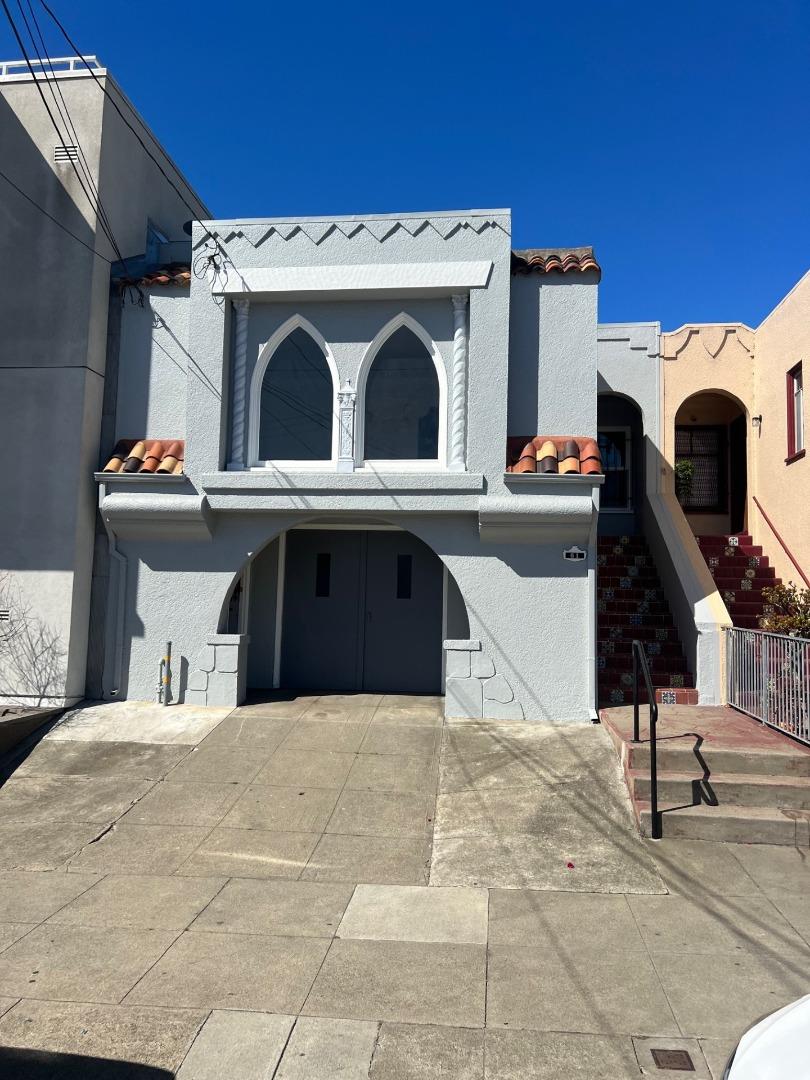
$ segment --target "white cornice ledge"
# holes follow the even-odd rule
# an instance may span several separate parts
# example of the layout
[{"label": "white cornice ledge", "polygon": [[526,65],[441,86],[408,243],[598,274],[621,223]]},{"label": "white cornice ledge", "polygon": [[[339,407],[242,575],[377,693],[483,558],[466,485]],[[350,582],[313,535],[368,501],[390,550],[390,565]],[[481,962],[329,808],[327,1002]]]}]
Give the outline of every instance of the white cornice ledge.
[{"label": "white cornice ledge", "polygon": [[212,514],[205,495],[186,495],[163,493],[121,493],[106,494],[101,504],[102,516],[118,537],[129,539],[210,540],[212,532],[211,522]]},{"label": "white cornice ledge", "polygon": [[493,264],[491,260],[413,263],[333,265],[286,267],[254,267],[238,268],[212,290],[218,295],[260,294],[275,296],[289,294],[326,293],[341,294],[420,291],[426,290],[449,291],[487,287]]},{"label": "white cornice ledge", "polygon": [[520,473],[506,472],[504,476],[504,483],[508,486],[513,485],[535,489],[545,486],[556,492],[562,491],[564,485],[573,485],[575,489],[590,486],[602,486],[606,477],[602,474],[594,474],[586,475],[574,473],[562,474]]},{"label": "white cornice ledge", "polygon": [[347,473],[307,470],[282,472],[270,469],[258,469],[242,472],[221,472],[202,475],[201,486],[205,492],[262,493],[294,496],[299,493],[314,492],[326,494],[347,495],[354,493],[388,495],[399,492],[428,496],[458,492],[465,494],[481,492],[484,486],[483,474],[444,471],[362,472]]},{"label": "white cornice ledge", "polygon": [[592,521],[597,512],[592,493],[550,492],[546,493],[526,494],[516,498],[513,494],[485,496],[479,500],[479,532],[482,541],[539,544],[558,542],[578,542],[587,547]]}]

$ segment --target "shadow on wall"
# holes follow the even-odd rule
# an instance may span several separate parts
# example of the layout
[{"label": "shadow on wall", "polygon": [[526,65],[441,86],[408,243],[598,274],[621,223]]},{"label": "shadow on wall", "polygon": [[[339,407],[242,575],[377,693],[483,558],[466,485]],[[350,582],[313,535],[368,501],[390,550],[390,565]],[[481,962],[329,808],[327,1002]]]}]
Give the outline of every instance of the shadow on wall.
[{"label": "shadow on wall", "polygon": [[0,696],[27,704],[41,705],[51,697],[58,697],[63,693],[66,675],[66,650],[58,633],[48,624],[33,613],[21,590],[7,571],[0,574],[0,609],[9,611],[9,620],[0,624]]},{"label": "shadow on wall", "polygon": [[123,1061],[29,1049],[0,1047],[0,1075],[18,1080],[173,1080],[174,1072],[134,1062]]}]

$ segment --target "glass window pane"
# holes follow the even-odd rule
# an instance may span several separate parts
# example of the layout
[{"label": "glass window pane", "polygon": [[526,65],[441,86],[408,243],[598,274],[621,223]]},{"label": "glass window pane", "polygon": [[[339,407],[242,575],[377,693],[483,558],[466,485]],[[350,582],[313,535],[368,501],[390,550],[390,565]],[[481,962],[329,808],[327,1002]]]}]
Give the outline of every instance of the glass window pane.
[{"label": "glass window pane", "polygon": [[627,508],[629,503],[627,460],[627,433],[623,431],[598,431],[598,442],[605,479],[600,496],[600,508]]},{"label": "glass window pane", "polygon": [[795,372],[793,377],[794,383],[794,430],[795,452],[802,450],[804,445],[803,390],[802,369],[800,366]]},{"label": "glass window pane", "polygon": [[408,554],[397,554],[396,599],[411,599],[412,591],[412,555]]},{"label": "glass window pane", "polygon": [[285,339],[271,358],[262,384],[259,447],[259,460],[330,460],[332,455],[333,386],[330,372],[323,351],[304,330],[298,328]]},{"label": "glass window pane", "polygon": [[373,460],[418,459],[436,459],[438,455],[439,399],[438,379],[433,361],[426,348],[411,331],[403,327],[394,333],[382,347],[373,362],[366,386],[364,457]]},{"label": "glass window pane", "polygon": [[328,598],[330,595],[331,573],[331,553],[317,553],[316,558],[315,593],[316,598]]}]

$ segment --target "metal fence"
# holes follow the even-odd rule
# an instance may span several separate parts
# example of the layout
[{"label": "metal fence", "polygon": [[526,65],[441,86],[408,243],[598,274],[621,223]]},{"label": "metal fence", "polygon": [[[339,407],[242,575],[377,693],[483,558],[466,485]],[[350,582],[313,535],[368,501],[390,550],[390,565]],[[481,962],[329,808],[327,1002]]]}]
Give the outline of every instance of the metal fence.
[{"label": "metal fence", "polygon": [[783,731],[810,745],[810,640],[749,629],[729,628],[726,632],[727,701],[730,705],[773,727]]}]

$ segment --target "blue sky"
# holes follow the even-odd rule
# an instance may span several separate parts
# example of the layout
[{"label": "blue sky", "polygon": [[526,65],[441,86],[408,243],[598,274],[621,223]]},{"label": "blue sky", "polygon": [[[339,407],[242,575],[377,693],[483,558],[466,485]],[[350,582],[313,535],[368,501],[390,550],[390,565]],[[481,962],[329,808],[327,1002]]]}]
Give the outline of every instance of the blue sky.
[{"label": "blue sky", "polygon": [[[687,321],[741,320],[756,325],[810,266],[810,4],[803,0],[752,0],[664,3],[599,0],[480,3],[269,3],[121,4],[51,0],[82,50],[99,55],[217,217],[249,217],[493,207],[512,208],[514,247],[593,244],[603,268],[599,317],[604,321],[660,319],[667,330]],[[3,58],[19,55],[7,26],[1,28]],[[56,31],[45,31],[53,55],[65,52]]]}]

